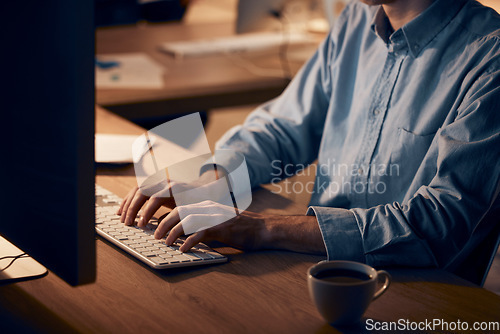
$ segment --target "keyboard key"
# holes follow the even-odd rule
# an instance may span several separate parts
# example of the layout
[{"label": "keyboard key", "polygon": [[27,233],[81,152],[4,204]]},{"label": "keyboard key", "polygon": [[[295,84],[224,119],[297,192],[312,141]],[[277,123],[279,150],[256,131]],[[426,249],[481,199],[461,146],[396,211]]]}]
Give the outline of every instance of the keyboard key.
[{"label": "keyboard key", "polygon": [[208,254],[205,253],[200,251],[192,251],[192,253],[196,256],[197,256],[201,259],[212,259],[213,257]]},{"label": "keyboard key", "polygon": [[158,265],[162,265],[169,264],[170,262],[160,257],[152,257],[148,259],[154,262],[154,263]]},{"label": "keyboard key", "polygon": [[181,252],[174,250],[169,249],[168,248],[167,253],[172,255],[173,256],[180,254],[181,254]]},{"label": "keyboard key", "polygon": [[178,255],[177,255],[173,257],[174,261],[176,259],[180,261],[181,262],[191,262],[191,260],[187,257],[182,254]]},{"label": "keyboard key", "polygon": [[206,255],[207,254],[211,256],[216,259],[223,258],[224,258],[224,256],[216,252],[212,251],[206,251]]},{"label": "keyboard key", "polygon": [[190,253],[184,253],[184,256],[188,257],[191,261],[202,261],[202,259],[194,254]]},{"label": "keyboard key", "polygon": [[104,204],[105,203],[112,204],[118,203],[118,200],[117,200],[113,198],[107,198],[103,199]]},{"label": "keyboard key", "polygon": [[163,254],[158,254],[158,256],[164,259],[169,259],[173,257],[171,254],[167,253],[161,253]]}]

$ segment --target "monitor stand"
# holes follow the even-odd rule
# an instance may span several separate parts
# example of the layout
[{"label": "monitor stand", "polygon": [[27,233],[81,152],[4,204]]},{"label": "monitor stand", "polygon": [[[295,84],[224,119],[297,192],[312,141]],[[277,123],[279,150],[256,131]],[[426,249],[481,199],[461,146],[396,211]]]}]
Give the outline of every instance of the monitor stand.
[{"label": "monitor stand", "polygon": [[[21,281],[39,278],[44,276],[48,273],[47,269],[29,256],[17,258],[13,263],[13,257],[15,257],[24,253],[24,252],[12,244],[1,236],[0,237],[0,285]],[[12,261],[12,264],[7,269],[2,270],[7,267]]]}]

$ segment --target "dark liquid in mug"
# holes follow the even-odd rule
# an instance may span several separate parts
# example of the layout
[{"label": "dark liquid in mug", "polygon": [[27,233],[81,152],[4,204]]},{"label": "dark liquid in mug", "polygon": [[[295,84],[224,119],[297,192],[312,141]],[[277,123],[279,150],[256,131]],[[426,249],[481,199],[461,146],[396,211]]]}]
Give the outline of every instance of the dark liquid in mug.
[{"label": "dark liquid in mug", "polygon": [[328,269],[320,272],[313,276],[317,278],[326,281],[336,283],[357,283],[369,280],[372,278],[368,275],[362,272],[346,269]]}]

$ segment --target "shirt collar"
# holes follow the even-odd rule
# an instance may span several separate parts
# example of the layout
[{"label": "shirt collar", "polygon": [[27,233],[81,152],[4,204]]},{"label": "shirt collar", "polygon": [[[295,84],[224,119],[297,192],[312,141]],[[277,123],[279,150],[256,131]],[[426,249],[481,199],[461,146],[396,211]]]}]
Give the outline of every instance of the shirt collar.
[{"label": "shirt collar", "polygon": [[436,0],[422,13],[394,33],[382,6],[378,8],[372,21],[371,28],[386,44],[406,45],[413,57],[417,57],[425,46],[440,32],[446,27],[457,14],[463,6],[468,0]]}]

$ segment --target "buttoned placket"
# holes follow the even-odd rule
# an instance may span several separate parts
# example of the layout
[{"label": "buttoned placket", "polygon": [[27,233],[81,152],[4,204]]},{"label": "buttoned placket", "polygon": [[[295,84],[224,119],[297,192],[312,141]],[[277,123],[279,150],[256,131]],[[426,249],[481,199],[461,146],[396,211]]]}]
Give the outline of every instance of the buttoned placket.
[{"label": "buttoned placket", "polygon": [[388,108],[394,87],[397,81],[404,58],[408,55],[408,50],[400,39],[398,42],[390,41],[387,45],[388,52],[383,69],[377,80],[374,90],[369,110],[367,110],[367,120],[363,136],[363,145],[356,159],[356,163],[359,167],[353,178],[352,184],[354,188],[352,200],[360,207],[366,207],[368,204],[368,199],[372,167],[372,162],[374,157],[374,153],[379,142],[382,128]]}]

